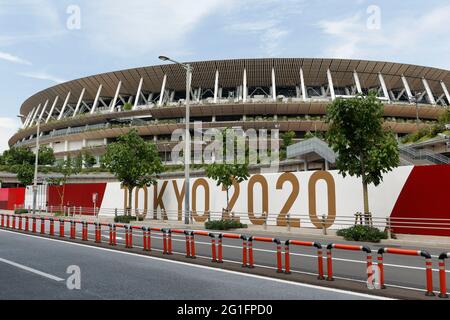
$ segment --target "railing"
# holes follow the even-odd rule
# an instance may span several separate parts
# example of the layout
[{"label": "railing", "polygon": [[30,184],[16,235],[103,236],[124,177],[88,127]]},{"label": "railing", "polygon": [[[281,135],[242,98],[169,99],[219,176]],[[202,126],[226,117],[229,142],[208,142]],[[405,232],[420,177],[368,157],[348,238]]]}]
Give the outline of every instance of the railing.
[{"label": "railing", "polygon": [[[323,234],[327,234],[327,230],[337,230],[351,227],[357,225],[368,225],[386,232],[389,239],[395,233],[424,233],[425,231],[444,234],[450,236],[450,218],[408,217],[379,217],[358,213],[354,215],[338,214],[334,216],[320,215],[315,216],[303,214],[291,214],[281,215],[277,213],[256,213],[250,214],[246,212],[229,212],[225,211],[220,212],[208,211],[195,211],[190,213],[190,222],[201,224],[207,221],[232,220],[261,227],[266,230],[270,228],[286,228],[287,232],[297,228],[322,230]],[[64,216],[68,217],[85,216],[110,217],[126,215],[129,211],[123,208],[108,208],[69,206],[50,206],[46,207],[38,207],[36,211],[40,214],[54,216]],[[184,221],[184,211],[159,209],[135,209],[130,209],[131,215],[142,220],[168,222]],[[27,210],[31,213],[31,207],[16,206],[14,210]]]},{"label": "railing", "polygon": [[447,157],[440,154],[434,153],[430,151],[425,149],[419,150],[406,146],[403,145],[399,147],[399,150],[401,154],[414,160],[426,160],[431,162],[435,164],[450,164],[450,158]]}]

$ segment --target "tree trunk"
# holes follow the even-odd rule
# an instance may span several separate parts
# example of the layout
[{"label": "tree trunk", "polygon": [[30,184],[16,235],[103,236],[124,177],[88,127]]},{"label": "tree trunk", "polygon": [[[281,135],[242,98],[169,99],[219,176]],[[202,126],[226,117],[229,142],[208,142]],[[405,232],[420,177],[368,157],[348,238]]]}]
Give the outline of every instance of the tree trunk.
[{"label": "tree trunk", "polygon": [[370,225],[372,220],[372,219],[369,207],[368,189],[368,185],[366,181],[365,180],[366,175],[365,170],[365,164],[364,157],[362,156],[360,157],[361,165],[361,172],[363,188],[363,195],[364,213],[365,221],[366,225]]},{"label": "tree trunk", "polygon": [[131,211],[132,203],[132,193],[133,189],[134,188],[130,187],[128,189],[128,202],[126,210],[126,215],[130,216],[132,215]]}]

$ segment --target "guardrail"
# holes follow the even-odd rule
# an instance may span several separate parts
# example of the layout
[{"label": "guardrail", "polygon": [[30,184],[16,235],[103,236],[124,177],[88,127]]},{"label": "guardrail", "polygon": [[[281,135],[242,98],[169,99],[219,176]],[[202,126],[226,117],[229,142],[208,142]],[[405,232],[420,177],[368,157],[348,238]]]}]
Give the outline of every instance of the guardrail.
[{"label": "guardrail", "polygon": [[[450,236],[450,218],[408,217],[390,217],[384,218],[372,216],[366,217],[361,213],[352,215],[338,214],[334,216],[323,215],[317,216],[312,216],[308,214],[288,214],[283,216],[278,213],[270,212],[254,213],[250,220],[248,213],[235,211],[230,212],[224,211],[220,212],[208,211],[196,211],[195,215],[191,211],[190,218],[191,222],[195,224],[195,216],[201,216],[203,222],[205,217],[208,221],[225,220],[234,220],[261,226],[265,229],[269,227],[284,227],[289,231],[293,228],[320,229],[325,235],[328,229],[341,229],[351,227],[357,224],[368,225],[386,231],[389,239],[393,233],[411,233],[411,230],[420,234],[428,230],[430,234],[440,233]],[[38,212],[47,213],[51,215],[55,212],[59,213],[56,217],[67,217],[100,216],[111,217],[125,215],[129,213],[123,209],[76,207],[63,207],[61,211],[49,207],[51,210],[42,209]],[[160,209],[156,210],[132,209],[131,214],[140,220],[159,221],[184,221],[184,213],[177,210],[168,210]]]},{"label": "guardrail", "polygon": [[394,248],[380,248],[378,251],[378,265],[380,272],[380,284],[382,289],[386,288],[384,280],[384,270],[383,255],[386,254],[402,255],[411,256],[415,256],[424,257],[426,261],[425,265],[426,269],[426,284],[427,288],[426,295],[429,296],[435,296],[433,289],[433,285],[432,266],[431,255],[427,251],[415,250],[410,250]]},{"label": "guardrail", "polygon": [[[294,239],[285,241],[285,268],[283,273],[282,249],[281,240],[277,238],[269,238],[232,233],[212,233],[207,231],[146,227],[141,227],[125,224],[105,224],[69,219],[54,219],[50,217],[40,217],[41,227],[39,234],[55,238],[64,238],[72,240],[90,241],[96,244],[101,243],[102,227],[109,227],[109,245],[113,247],[118,245],[117,240],[117,228],[122,229],[125,236],[125,243],[123,247],[128,250],[133,249],[133,230],[142,231],[142,252],[152,252],[152,232],[162,233],[163,254],[172,255],[172,234],[186,235],[186,258],[196,258],[195,245],[195,236],[202,236],[211,238],[211,258],[213,262],[223,263],[223,239],[242,240],[242,267],[254,268],[253,242],[276,243],[276,250],[268,250],[276,253],[276,273],[290,274],[290,245],[317,248],[318,268],[318,278],[323,281],[324,275],[322,245],[316,242],[308,242]],[[394,248],[381,248],[378,252],[378,266],[380,273],[380,286],[385,290],[383,254],[389,254],[415,256],[425,257],[426,283],[426,296],[434,296],[432,269],[432,257],[427,251],[417,250],[409,250]],[[362,251],[366,253],[367,267],[367,274],[369,281],[373,275],[372,262],[372,252],[369,247],[332,243],[327,246],[327,280],[333,280],[333,267],[332,250]],[[31,232],[36,234],[37,216],[12,215],[0,213],[1,228],[29,233],[29,221],[32,220],[32,228]],[[440,291],[439,298],[448,298],[446,280],[445,260],[449,257],[450,253],[444,253],[439,256]],[[70,238],[66,238],[65,227],[66,223],[70,223]],[[94,226],[94,238],[89,238],[89,226]],[[59,223],[59,234],[55,234],[55,222]],[[77,236],[77,225],[81,225],[81,237]],[[47,231],[46,227],[46,221],[51,226]],[[25,226],[22,222],[25,218]],[[17,224],[15,219],[19,219]]]}]

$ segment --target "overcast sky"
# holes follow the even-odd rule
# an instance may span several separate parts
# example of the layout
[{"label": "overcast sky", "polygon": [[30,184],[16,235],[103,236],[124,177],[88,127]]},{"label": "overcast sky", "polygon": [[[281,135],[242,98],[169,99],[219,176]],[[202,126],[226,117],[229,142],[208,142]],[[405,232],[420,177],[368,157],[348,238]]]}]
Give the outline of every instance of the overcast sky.
[{"label": "overcast sky", "polygon": [[235,58],[268,57],[301,57],[356,58],[409,63],[450,69],[450,2],[441,0],[381,0],[377,1],[359,0],[191,0],[0,0],[0,150],[5,149],[7,140],[17,129],[19,122],[16,116],[23,101],[36,92],[64,81],[103,72],[126,68],[158,64],[157,56],[163,54],[187,61]]}]

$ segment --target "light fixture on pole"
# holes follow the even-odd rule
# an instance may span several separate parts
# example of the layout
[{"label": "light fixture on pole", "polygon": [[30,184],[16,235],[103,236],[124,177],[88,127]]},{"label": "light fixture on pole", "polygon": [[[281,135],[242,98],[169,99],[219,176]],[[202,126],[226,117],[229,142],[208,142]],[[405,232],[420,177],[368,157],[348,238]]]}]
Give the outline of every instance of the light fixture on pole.
[{"label": "light fixture on pole", "polygon": [[192,69],[191,64],[181,63],[166,56],[159,56],[159,59],[163,61],[169,61],[181,66],[186,70],[186,102],[185,100],[186,108],[186,115],[185,120],[186,124],[185,139],[185,148],[184,152],[185,158],[185,219],[185,224],[189,224],[191,215],[190,210],[190,159],[191,155],[190,148],[190,98],[191,87]]}]

